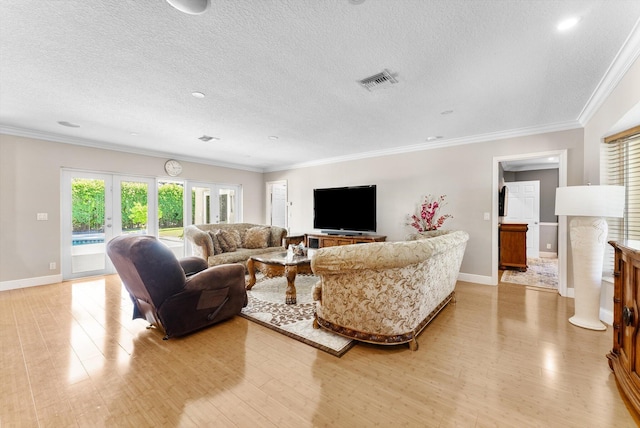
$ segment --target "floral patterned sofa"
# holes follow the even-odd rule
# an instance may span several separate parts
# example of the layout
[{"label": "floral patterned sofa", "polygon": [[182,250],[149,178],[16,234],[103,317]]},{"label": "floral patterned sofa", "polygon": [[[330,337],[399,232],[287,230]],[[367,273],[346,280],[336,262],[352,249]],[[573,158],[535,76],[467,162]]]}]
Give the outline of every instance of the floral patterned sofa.
[{"label": "floral patterned sofa", "polygon": [[426,326],[455,296],[454,290],[469,236],[465,231],[434,231],[411,236],[408,241],[359,244],[318,249],[311,260],[312,271],[320,278],[314,289],[314,299],[318,300],[314,325],[360,341],[381,344],[392,344],[409,343],[411,350],[418,350],[417,336]]},{"label": "floral patterned sofa", "polygon": [[287,230],[281,227],[246,223],[235,223],[233,224],[206,224],[192,225],[185,227],[184,234],[187,240],[191,243],[193,254],[205,259],[210,267],[217,265],[231,263],[242,263],[246,266],[246,262],[252,255],[285,250],[283,246],[283,240],[287,235]]}]

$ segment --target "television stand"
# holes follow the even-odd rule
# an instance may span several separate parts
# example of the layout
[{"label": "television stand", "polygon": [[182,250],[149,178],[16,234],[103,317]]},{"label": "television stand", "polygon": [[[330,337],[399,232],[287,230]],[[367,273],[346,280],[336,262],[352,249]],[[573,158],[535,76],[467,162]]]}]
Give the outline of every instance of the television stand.
[{"label": "television stand", "polygon": [[346,245],[362,243],[383,242],[386,240],[386,236],[376,235],[359,235],[337,234],[332,234],[322,233],[320,234],[307,234],[305,240],[307,248],[322,248],[326,247]]}]

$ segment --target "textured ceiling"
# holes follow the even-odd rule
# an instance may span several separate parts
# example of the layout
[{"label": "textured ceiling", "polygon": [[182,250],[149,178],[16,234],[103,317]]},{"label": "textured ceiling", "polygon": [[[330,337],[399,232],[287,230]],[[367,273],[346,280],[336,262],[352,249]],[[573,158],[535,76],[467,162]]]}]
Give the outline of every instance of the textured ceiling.
[{"label": "textured ceiling", "polygon": [[[211,9],[202,15],[183,15],[163,1],[66,0],[62,1],[0,0],[0,131],[7,133],[245,168],[264,170],[475,141],[503,136],[579,127],[600,92],[615,84],[616,73],[638,55],[637,37],[625,44],[640,18],[640,1],[610,0],[551,1],[477,0],[368,0],[357,6],[346,0],[211,0]],[[360,86],[358,81],[387,69],[399,82],[388,88],[370,92]],[[575,28],[562,34],[555,28],[559,21],[574,14],[583,18]],[[197,140],[204,134],[220,139],[207,142]],[[79,125],[76,129],[59,125],[60,120]],[[202,100],[192,97],[194,90],[207,94]],[[429,143],[428,136],[443,137]]]}]

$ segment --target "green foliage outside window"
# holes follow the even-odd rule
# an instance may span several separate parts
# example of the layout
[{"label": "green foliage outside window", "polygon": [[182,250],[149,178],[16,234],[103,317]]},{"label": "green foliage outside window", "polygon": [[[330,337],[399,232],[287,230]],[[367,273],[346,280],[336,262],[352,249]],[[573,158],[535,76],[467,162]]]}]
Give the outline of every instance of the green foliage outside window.
[{"label": "green foliage outside window", "polygon": [[[105,192],[104,181],[96,179],[73,179],[72,184],[72,224],[74,232],[103,231],[105,220],[104,206],[105,202],[104,196]],[[123,182],[121,191],[122,217],[122,230],[134,230],[145,226],[147,221],[147,185],[143,183],[131,182]],[[158,210],[158,216],[160,220],[160,228],[179,227],[183,226],[183,189],[181,185],[168,183],[160,187],[158,192],[159,206],[163,208]]]},{"label": "green foliage outside window", "polygon": [[162,217],[159,222],[159,226],[162,230],[164,228],[183,227],[183,186],[175,183],[165,183],[158,188],[158,205],[162,212]]},{"label": "green foliage outside window", "polygon": [[72,211],[73,213],[72,224],[74,232],[84,232],[102,230],[104,223],[104,207],[105,203],[104,194],[104,182],[101,180],[85,179],[74,179],[72,182]]}]

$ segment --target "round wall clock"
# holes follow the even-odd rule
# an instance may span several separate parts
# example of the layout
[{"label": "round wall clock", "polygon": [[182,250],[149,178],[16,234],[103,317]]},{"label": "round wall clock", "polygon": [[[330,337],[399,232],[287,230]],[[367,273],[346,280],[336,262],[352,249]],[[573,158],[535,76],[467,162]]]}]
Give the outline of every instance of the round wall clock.
[{"label": "round wall clock", "polygon": [[166,173],[171,176],[178,176],[182,171],[182,166],[179,161],[171,159],[171,160],[166,161],[165,165],[164,166]]}]

